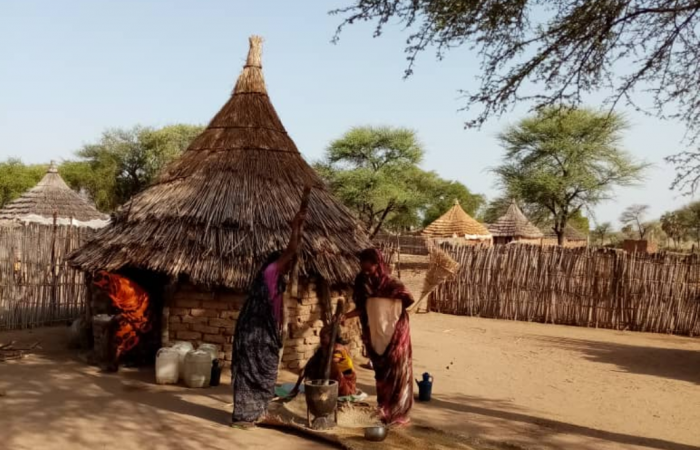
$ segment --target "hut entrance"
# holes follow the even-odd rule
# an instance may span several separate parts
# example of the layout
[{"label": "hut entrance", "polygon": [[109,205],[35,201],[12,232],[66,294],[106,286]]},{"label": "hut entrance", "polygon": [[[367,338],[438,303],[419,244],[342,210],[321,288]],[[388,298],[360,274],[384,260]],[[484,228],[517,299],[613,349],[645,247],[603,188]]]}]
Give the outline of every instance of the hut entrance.
[{"label": "hut entrance", "polygon": [[102,367],[116,370],[117,364],[122,363],[128,366],[146,366],[154,363],[157,350],[162,346],[162,321],[167,278],[161,274],[132,270],[124,270],[116,274],[97,273],[90,281],[90,300],[87,310],[87,323],[92,332],[94,362]]}]

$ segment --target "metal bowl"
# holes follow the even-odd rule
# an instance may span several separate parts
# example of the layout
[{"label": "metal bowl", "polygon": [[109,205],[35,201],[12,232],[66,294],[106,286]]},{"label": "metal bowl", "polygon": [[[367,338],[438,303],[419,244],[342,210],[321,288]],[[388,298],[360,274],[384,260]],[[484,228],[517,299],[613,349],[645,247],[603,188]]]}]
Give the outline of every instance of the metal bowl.
[{"label": "metal bowl", "polygon": [[372,427],[368,427],[364,429],[364,436],[367,440],[376,442],[380,442],[386,439],[388,433],[388,429],[384,426],[374,426]]}]

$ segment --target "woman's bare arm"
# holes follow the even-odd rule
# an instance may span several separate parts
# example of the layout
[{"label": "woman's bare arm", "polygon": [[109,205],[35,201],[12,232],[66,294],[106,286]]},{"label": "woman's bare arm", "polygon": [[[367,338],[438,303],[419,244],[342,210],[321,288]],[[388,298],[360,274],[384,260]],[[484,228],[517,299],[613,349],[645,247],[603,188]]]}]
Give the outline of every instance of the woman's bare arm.
[{"label": "woman's bare arm", "polygon": [[300,209],[295,216],[292,222],[292,231],[290,239],[284,252],[277,262],[280,274],[285,274],[291,269],[292,263],[297,255],[301,238],[303,234],[303,225],[305,221],[308,209],[308,202],[311,189],[308,185],[304,190]]}]

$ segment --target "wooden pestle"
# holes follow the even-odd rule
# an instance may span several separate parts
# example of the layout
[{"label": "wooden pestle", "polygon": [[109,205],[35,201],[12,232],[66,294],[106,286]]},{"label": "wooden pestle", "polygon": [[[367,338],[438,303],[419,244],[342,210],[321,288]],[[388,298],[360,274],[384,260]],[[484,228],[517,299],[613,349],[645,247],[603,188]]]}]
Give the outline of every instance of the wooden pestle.
[{"label": "wooden pestle", "polygon": [[335,313],[331,323],[332,328],[331,332],[330,341],[327,354],[327,360],[325,361],[324,382],[325,385],[330,385],[330,376],[334,350],[339,328],[340,317],[343,312],[343,300],[338,300]]}]

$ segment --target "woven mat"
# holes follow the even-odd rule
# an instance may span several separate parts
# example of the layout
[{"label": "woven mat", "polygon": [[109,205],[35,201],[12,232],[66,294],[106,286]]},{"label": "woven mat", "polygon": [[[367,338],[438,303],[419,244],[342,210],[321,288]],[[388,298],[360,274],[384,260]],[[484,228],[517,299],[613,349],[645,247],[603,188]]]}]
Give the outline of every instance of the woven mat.
[{"label": "woven mat", "polygon": [[392,428],[387,438],[382,442],[371,442],[364,439],[364,427],[371,426],[378,422],[373,418],[370,407],[346,406],[340,410],[338,416],[338,426],[331,430],[325,431],[316,431],[306,427],[306,408],[304,396],[300,395],[293,401],[286,403],[274,403],[270,405],[268,417],[262,425],[284,430],[290,430],[319,440],[323,440],[334,444],[341,448],[351,450],[366,450],[380,448],[390,450],[412,449],[429,450],[447,450],[451,449],[472,450],[517,450],[521,448],[507,444],[487,443],[473,438],[445,432],[429,427],[414,425],[401,428]]}]

